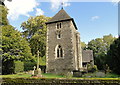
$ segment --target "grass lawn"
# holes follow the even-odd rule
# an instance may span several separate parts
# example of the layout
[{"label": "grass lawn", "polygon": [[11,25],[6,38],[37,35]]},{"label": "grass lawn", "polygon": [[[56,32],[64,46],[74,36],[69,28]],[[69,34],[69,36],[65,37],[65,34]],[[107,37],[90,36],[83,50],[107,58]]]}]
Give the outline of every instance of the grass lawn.
[{"label": "grass lawn", "polygon": [[[106,74],[105,74],[101,72],[96,72],[94,73],[90,73],[86,74],[81,77],[77,77],[77,78],[77,79],[81,78],[82,79],[100,79],[98,78],[102,79],[106,79],[104,78],[109,79],[120,79],[120,75],[110,73]],[[30,74],[20,73],[16,74],[6,75],[0,75],[0,78],[29,78],[32,76]],[[48,73],[42,73],[44,79],[45,78],[67,78],[65,76],[52,74]],[[71,78],[76,78],[76,77],[70,77]]]},{"label": "grass lawn", "polygon": [[98,71],[100,72],[88,73],[83,75],[82,77],[85,78],[120,78],[120,75],[115,74],[113,73],[109,73],[106,74],[103,72]]},{"label": "grass lawn", "polygon": [[[30,74],[20,73],[16,74],[12,74],[8,75],[0,75],[0,78],[30,78],[32,76]],[[64,76],[60,75],[51,74],[47,73],[42,73],[42,76],[45,78],[66,78]]]},{"label": "grass lawn", "polygon": [[16,74],[4,75],[0,75],[0,78],[28,78],[32,76],[29,74],[24,74],[20,73],[22,74]]}]

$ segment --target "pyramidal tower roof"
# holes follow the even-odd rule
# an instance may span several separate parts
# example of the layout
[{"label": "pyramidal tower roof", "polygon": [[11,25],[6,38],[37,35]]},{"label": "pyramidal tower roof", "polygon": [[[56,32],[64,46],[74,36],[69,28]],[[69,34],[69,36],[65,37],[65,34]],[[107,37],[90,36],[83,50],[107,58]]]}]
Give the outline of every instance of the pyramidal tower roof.
[{"label": "pyramidal tower roof", "polygon": [[73,18],[70,17],[63,8],[58,12],[58,13],[49,20],[46,24],[58,22],[63,21],[67,21],[72,20],[75,27],[77,29],[76,25]]},{"label": "pyramidal tower roof", "polygon": [[66,13],[64,9],[61,9],[56,15],[52,17],[53,18],[48,21],[48,22],[61,21],[62,20],[71,19],[71,17]]}]

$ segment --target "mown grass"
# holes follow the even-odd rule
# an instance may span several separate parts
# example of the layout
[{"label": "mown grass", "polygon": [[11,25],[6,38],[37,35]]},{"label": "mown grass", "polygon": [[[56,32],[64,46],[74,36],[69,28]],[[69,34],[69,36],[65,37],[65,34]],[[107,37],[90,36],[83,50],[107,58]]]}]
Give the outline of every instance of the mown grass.
[{"label": "mown grass", "polygon": [[[0,78],[29,78],[33,76],[31,74],[19,73],[18,74],[14,74],[6,75],[0,75]],[[42,73],[42,76],[45,78],[64,78],[64,76],[60,75],[51,74],[47,73]]]},{"label": "mown grass", "polygon": [[120,75],[118,75],[113,73],[109,73],[105,74],[104,72],[96,72],[92,73],[88,73],[83,75],[82,77],[85,78],[120,78]]},{"label": "mown grass", "polygon": [[65,76],[52,74],[48,73],[43,73],[43,75],[42,73],[43,77],[48,78],[65,78]]},{"label": "mown grass", "polygon": [[28,78],[32,76],[29,74],[24,74],[20,73],[22,74],[16,74],[4,75],[0,75],[0,78]]},{"label": "mown grass", "polygon": [[[69,79],[94,79],[92,80],[97,79],[102,79],[107,80],[105,79],[115,80],[113,79],[117,80],[115,79],[120,79],[120,75],[115,74],[111,73],[105,74],[104,76],[100,76],[103,74],[95,75],[98,73],[96,72],[94,73],[90,73],[86,74],[81,77],[72,77]],[[17,74],[4,75],[0,75],[0,78],[29,78],[33,76],[31,74],[19,73]],[[61,75],[57,75],[48,73],[42,73],[43,78],[66,78],[66,76]]]}]

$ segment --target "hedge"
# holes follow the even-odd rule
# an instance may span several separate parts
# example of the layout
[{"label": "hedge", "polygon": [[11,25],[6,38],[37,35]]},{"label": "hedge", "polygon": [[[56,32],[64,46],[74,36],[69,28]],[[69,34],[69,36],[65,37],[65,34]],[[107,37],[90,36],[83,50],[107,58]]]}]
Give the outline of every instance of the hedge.
[{"label": "hedge", "polygon": [[42,84],[47,85],[63,85],[63,84],[67,85],[71,84],[69,85],[73,84],[86,85],[119,85],[120,83],[120,79],[112,79],[114,80],[110,79],[106,80],[108,79],[94,79],[96,80],[90,79],[56,79],[42,78],[16,78],[18,79],[12,78],[3,78],[3,80],[2,85],[31,85],[35,84],[40,85]]},{"label": "hedge", "polygon": [[24,70],[24,63],[20,61],[14,61],[14,65],[15,65],[14,69],[14,73],[17,73],[25,71]]}]

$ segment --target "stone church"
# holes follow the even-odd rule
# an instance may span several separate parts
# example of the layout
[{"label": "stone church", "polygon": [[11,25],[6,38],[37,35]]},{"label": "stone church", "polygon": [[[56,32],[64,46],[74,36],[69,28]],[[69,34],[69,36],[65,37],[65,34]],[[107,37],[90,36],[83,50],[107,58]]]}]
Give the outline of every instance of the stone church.
[{"label": "stone church", "polygon": [[[74,19],[69,16],[64,9],[62,9],[46,23],[47,27],[47,33],[46,50],[46,72],[49,73],[61,74],[69,72],[78,71],[82,71],[84,66],[83,63],[83,59],[85,60],[82,55],[83,52],[82,51],[80,41],[80,35],[78,31],[77,31],[78,29],[75,23]],[[91,59],[87,60],[90,61],[90,60]],[[84,63],[85,65],[85,62]]]}]

